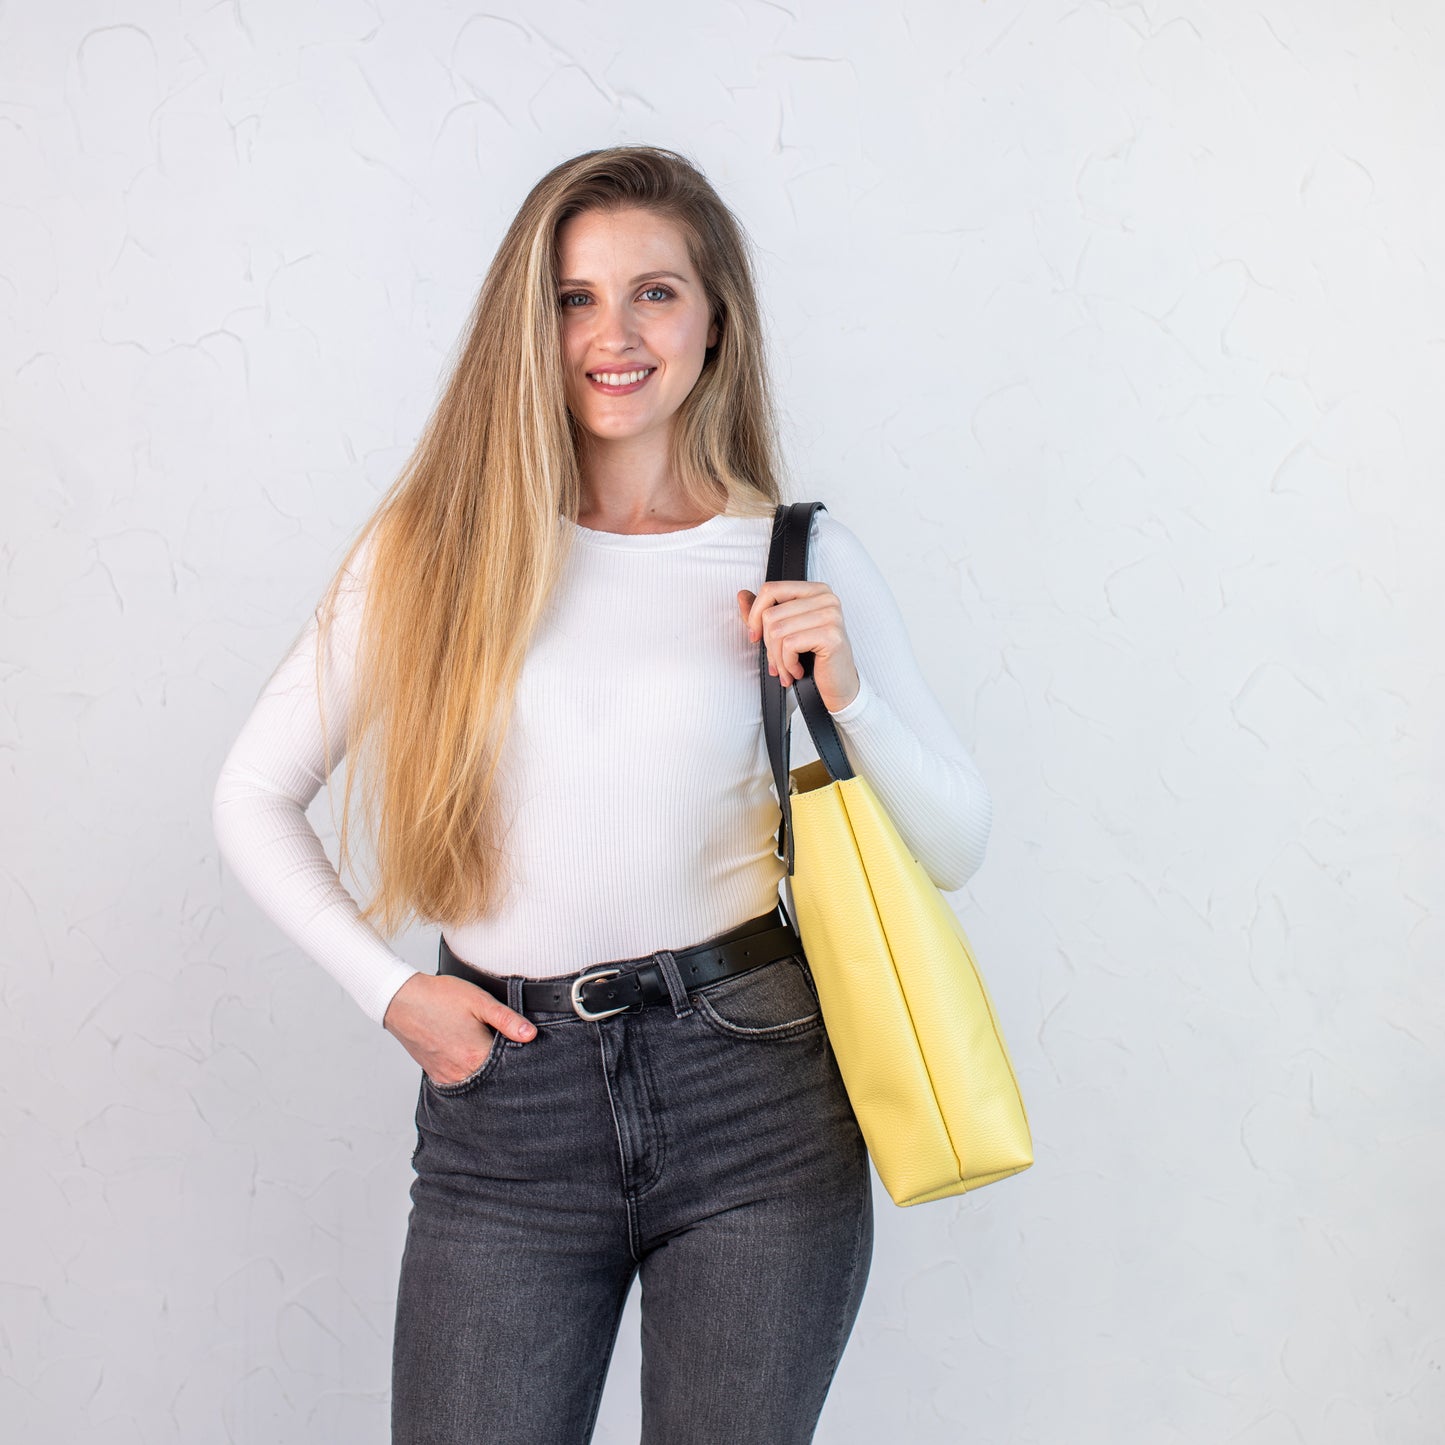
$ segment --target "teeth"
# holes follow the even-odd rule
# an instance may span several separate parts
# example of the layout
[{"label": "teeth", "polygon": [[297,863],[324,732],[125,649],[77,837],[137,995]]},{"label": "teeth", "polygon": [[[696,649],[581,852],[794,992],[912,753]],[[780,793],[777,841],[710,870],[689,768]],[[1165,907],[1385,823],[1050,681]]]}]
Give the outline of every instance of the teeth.
[{"label": "teeth", "polygon": [[605,384],[614,386],[627,385],[639,380],[648,374],[653,368],[644,368],[644,369],[623,373],[591,373],[593,378]]}]

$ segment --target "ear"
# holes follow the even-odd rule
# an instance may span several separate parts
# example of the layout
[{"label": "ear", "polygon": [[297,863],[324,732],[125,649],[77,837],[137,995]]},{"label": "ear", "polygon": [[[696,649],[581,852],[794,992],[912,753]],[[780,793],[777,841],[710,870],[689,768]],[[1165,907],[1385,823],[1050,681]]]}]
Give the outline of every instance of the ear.
[{"label": "ear", "polygon": [[719,327],[717,322],[713,321],[710,325],[706,341],[706,349],[711,350],[717,343],[719,332]]}]

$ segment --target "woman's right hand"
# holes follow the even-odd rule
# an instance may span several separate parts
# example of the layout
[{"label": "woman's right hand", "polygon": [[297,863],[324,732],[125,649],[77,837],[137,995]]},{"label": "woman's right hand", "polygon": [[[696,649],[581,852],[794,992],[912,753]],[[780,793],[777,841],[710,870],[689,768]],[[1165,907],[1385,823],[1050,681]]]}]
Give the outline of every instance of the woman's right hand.
[{"label": "woman's right hand", "polygon": [[456,976],[418,972],[398,989],[386,1009],[382,1026],[394,1035],[432,1081],[440,1086],[460,1082],[479,1069],[491,1050],[494,1030],[522,1043],[535,1036],[536,1026],[479,986]]}]

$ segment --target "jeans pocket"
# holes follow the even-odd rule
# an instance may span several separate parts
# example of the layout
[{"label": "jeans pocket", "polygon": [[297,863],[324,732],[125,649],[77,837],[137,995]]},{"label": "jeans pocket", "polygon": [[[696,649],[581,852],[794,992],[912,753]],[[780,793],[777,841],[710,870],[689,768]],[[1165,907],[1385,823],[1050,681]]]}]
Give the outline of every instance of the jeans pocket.
[{"label": "jeans pocket", "polygon": [[733,1037],[761,1040],[792,1038],[822,1026],[821,1008],[802,955],[789,955],[706,985],[689,994],[700,1018],[717,1032]]},{"label": "jeans pocket", "polygon": [[450,1097],[469,1092],[479,1085],[494,1072],[510,1040],[499,1030],[494,1030],[490,1049],[481,1064],[471,1073],[462,1079],[451,1083],[443,1084],[436,1082],[424,1070],[422,1075],[425,1087],[432,1093],[441,1097]]}]

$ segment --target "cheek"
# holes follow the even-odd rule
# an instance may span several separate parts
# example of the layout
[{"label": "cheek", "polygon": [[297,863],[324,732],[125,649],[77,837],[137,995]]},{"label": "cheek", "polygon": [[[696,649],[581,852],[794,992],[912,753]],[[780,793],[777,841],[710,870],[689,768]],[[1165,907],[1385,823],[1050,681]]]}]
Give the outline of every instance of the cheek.
[{"label": "cheek", "polygon": [[562,341],[562,363],[564,390],[569,399],[579,398],[587,394],[585,380],[579,373],[585,359],[586,339],[580,333],[579,327],[564,327]]},{"label": "cheek", "polygon": [[562,355],[570,374],[580,362],[587,342],[581,328],[574,323],[569,323],[564,314],[561,330],[562,346]]},{"label": "cheek", "polygon": [[669,329],[668,341],[669,353],[676,361],[685,363],[689,369],[700,369],[705,355],[707,322],[705,317],[680,317]]}]

